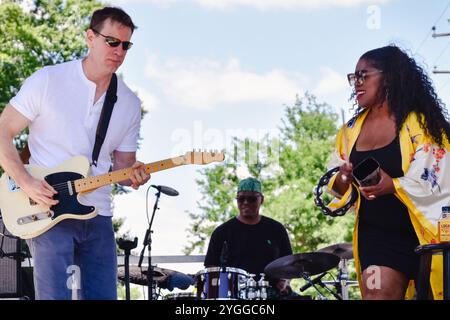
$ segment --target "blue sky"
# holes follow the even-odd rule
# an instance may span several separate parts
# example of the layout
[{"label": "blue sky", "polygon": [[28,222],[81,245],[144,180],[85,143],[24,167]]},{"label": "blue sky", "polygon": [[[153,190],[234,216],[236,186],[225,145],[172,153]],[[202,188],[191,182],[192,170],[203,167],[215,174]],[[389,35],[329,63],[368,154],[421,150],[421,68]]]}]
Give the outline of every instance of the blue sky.
[{"label": "blue sky", "polygon": [[[359,57],[368,50],[394,42],[413,53],[417,60],[430,72],[435,64],[441,69],[450,70],[450,37],[431,38],[431,28],[436,22],[437,32],[450,32],[448,0],[387,0],[381,1],[347,0],[152,0],[122,0],[110,2],[128,11],[138,28],[132,38],[134,45],[120,70],[130,87],[138,91],[148,113],[142,123],[142,146],[137,155],[141,161],[150,162],[184,153],[191,148],[226,149],[230,135],[257,137],[267,133],[276,134],[285,105],[292,105],[297,94],[302,95],[306,90],[316,94],[320,101],[327,102],[338,110],[351,108],[348,99],[351,91],[346,82],[346,74],[353,71]],[[153,174],[151,183],[171,186],[181,192],[177,198],[163,197],[154,224],[153,254],[179,254],[186,241],[185,229],[190,225],[186,210],[196,212],[196,203],[201,197],[195,182],[198,177],[198,166],[187,166]],[[127,230],[141,242],[145,231],[145,188],[115,199],[116,216],[128,217],[123,231]],[[450,75],[431,75],[439,96],[446,104],[450,103]],[[149,200],[152,207],[154,198],[151,192]]]}]

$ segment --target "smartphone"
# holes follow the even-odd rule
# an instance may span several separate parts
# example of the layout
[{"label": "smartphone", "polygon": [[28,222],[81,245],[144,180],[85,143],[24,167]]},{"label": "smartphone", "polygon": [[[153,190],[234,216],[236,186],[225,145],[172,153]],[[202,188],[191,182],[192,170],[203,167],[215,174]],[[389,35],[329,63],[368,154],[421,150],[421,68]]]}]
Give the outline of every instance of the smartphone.
[{"label": "smartphone", "polygon": [[368,157],[362,161],[353,169],[352,173],[353,177],[357,182],[361,186],[369,186],[378,184],[381,177],[380,174],[380,166],[378,162],[373,157]]}]

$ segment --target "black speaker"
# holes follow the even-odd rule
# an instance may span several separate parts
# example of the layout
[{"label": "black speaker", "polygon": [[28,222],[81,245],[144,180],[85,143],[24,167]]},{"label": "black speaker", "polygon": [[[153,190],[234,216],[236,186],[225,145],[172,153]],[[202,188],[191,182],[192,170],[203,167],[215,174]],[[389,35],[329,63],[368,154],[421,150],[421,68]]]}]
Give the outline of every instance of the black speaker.
[{"label": "black speaker", "polygon": [[21,261],[22,263],[21,252],[21,241],[19,238],[15,237],[8,232],[3,223],[3,221],[0,216],[0,290],[0,297],[5,298],[16,298],[22,297],[22,289],[21,287],[22,279]]}]

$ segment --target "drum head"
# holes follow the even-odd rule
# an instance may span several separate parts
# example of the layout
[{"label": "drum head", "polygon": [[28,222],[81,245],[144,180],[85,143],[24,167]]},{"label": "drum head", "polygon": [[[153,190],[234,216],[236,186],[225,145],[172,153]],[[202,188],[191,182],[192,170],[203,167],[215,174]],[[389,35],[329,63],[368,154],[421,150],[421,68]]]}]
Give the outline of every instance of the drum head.
[{"label": "drum head", "polygon": [[193,292],[180,292],[176,293],[170,293],[165,295],[164,298],[166,300],[196,300],[196,294]]},{"label": "drum head", "polygon": [[236,273],[241,275],[248,276],[248,272],[244,270],[239,268],[229,267],[209,267],[204,269],[203,269],[198,272],[197,271],[196,277],[202,275],[210,273],[227,272]]}]

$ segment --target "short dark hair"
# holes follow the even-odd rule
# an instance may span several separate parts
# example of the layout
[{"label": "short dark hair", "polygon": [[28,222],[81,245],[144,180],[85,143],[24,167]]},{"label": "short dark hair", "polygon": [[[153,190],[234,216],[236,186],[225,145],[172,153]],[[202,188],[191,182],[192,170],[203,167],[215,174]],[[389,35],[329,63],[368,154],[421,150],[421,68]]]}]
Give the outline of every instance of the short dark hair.
[{"label": "short dark hair", "polygon": [[133,22],[130,16],[124,11],[120,8],[116,7],[105,7],[95,11],[92,16],[90,22],[89,29],[100,31],[103,27],[104,23],[107,19],[111,19],[114,22],[116,22],[130,28],[133,33],[137,26]]}]

